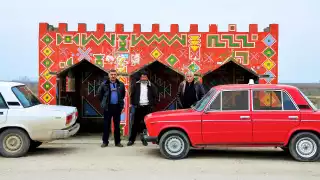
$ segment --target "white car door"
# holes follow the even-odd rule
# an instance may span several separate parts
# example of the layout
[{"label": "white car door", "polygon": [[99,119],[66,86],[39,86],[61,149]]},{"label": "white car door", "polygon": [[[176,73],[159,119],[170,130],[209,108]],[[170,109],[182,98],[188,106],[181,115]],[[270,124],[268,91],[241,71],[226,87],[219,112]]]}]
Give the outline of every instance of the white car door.
[{"label": "white car door", "polygon": [[4,99],[2,95],[1,94],[0,92],[0,124],[5,123],[7,119],[8,108],[7,104]]}]

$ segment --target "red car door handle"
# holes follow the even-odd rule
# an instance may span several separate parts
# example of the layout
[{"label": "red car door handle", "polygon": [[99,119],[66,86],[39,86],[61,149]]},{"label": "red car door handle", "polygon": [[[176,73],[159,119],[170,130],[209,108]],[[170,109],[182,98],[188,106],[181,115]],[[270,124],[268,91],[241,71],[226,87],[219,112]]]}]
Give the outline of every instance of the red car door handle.
[{"label": "red car door handle", "polygon": [[298,119],[298,116],[288,116],[289,119]]},{"label": "red car door handle", "polygon": [[249,119],[251,117],[249,116],[240,116],[240,119]]}]

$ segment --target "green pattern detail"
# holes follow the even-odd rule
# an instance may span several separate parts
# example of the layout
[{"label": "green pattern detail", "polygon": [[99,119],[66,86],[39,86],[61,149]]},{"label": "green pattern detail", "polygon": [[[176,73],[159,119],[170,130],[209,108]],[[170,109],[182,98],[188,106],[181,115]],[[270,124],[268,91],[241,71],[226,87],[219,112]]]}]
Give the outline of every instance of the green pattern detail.
[{"label": "green pattern detail", "polygon": [[80,41],[80,39],[79,41],[80,37],[80,34],[76,34],[73,38],[73,40],[78,46]]},{"label": "green pattern detail", "polygon": [[270,58],[276,53],[269,47],[263,51],[263,53],[266,57]]},{"label": "green pattern detail", "polygon": [[242,64],[247,65],[249,64],[249,53],[247,52],[236,52],[236,56],[238,57],[240,57],[238,56],[243,57],[243,61]]},{"label": "green pattern detail", "polygon": [[48,58],[47,58],[41,63],[47,68],[49,68],[52,64],[53,63],[52,60],[51,60]]},{"label": "green pattern detail", "polygon": [[236,36],[237,41],[238,40],[242,40],[243,44],[242,43],[243,48],[254,47],[255,45],[255,43],[249,43],[248,40],[248,36],[246,35],[240,35]]},{"label": "green pattern detail", "polygon": [[103,67],[103,61],[104,55],[96,54],[94,55],[95,59],[95,64],[101,67]]},{"label": "green pattern detail", "polygon": [[[240,43],[236,42],[234,42],[233,37],[233,35],[222,35],[222,40],[228,40],[228,47],[235,48],[251,48],[255,46],[255,43],[252,43],[248,42],[248,35],[236,35],[236,40],[239,41],[243,42],[242,47]],[[226,47],[226,43],[224,42],[220,42],[220,35],[216,34],[214,35],[208,35],[207,38],[207,47],[210,48],[216,47],[219,48]]]},{"label": "green pattern detail", "polygon": [[241,47],[239,43],[234,43],[233,40],[233,36],[231,35],[222,35],[222,39],[227,39],[229,43],[229,47],[239,47],[237,48]]},{"label": "green pattern detail", "polygon": [[64,42],[67,43],[71,43],[72,41],[72,36],[67,35],[67,36],[64,37]]},{"label": "green pattern detail", "polygon": [[111,34],[111,37],[109,37],[106,35],[104,35],[99,38],[98,38],[92,34],[88,36],[86,35],[88,34],[82,34],[81,38],[82,40],[81,44],[82,46],[86,46],[90,41],[94,41],[97,45],[99,45],[104,41],[108,42],[111,46],[115,46],[115,41],[116,37],[115,34]]},{"label": "green pattern detail", "polygon": [[62,43],[63,39],[64,38],[60,35],[62,34],[57,34],[56,38],[57,36],[56,44],[58,45]]},{"label": "green pattern detail", "polygon": [[174,55],[170,55],[167,59],[167,62],[172,66],[176,65],[175,64],[178,60]]},{"label": "green pattern detail", "polygon": [[127,43],[128,35],[118,35],[119,39],[120,39],[119,42],[119,47],[118,51],[127,51],[129,50],[125,47],[127,47]]},{"label": "green pattern detail", "polygon": [[42,41],[47,45],[48,45],[54,40],[48,35],[47,35],[43,37]]},{"label": "green pattern detail", "polygon": [[72,57],[68,59],[67,60],[66,62],[67,66],[72,66],[73,64],[73,58]]},{"label": "green pattern detail", "polygon": [[[217,35],[208,35],[207,38],[207,46],[208,48],[217,47],[225,47],[225,43],[219,43],[219,36]],[[214,43],[213,41],[214,39]]]},{"label": "green pattern detail", "polygon": [[199,71],[200,68],[199,67],[196,63],[193,63],[189,65],[188,68],[188,69],[194,73],[198,71]]},{"label": "green pattern detail", "polygon": [[43,84],[43,88],[47,91],[49,91],[52,87],[52,85],[47,81]]},{"label": "green pattern detail", "polygon": [[93,92],[94,88],[95,88],[93,84],[89,83],[88,84],[88,92]]},{"label": "green pattern detail", "polygon": [[142,41],[147,45],[149,46],[151,43],[155,41],[155,42],[160,43],[163,41],[167,43],[170,47],[174,42],[178,42],[177,41],[184,46],[188,45],[187,44],[187,40],[186,42],[187,36],[188,35],[181,35],[181,37],[178,36],[180,35],[175,35],[174,37],[170,39],[163,34],[159,36],[155,35],[154,34],[151,38],[147,38],[143,35],[135,36],[137,35],[132,35],[131,40],[131,46],[135,46],[141,41]]}]

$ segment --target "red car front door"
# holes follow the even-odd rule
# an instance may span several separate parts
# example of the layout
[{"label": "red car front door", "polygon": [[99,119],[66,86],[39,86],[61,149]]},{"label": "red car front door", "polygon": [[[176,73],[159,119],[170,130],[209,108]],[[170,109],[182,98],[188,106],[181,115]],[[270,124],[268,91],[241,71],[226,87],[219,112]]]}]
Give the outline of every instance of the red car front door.
[{"label": "red car front door", "polygon": [[253,108],[252,112],[253,132],[253,139],[254,143],[259,144],[283,144],[286,140],[290,131],[294,128],[299,125],[301,116],[300,117],[300,112],[288,93],[281,90],[253,90]]},{"label": "red car front door", "polygon": [[207,112],[202,115],[202,130],[203,140],[204,144],[247,144],[252,142],[252,127],[251,114],[249,106],[249,90],[236,90],[232,91],[224,91],[219,94],[211,103],[209,108]]}]

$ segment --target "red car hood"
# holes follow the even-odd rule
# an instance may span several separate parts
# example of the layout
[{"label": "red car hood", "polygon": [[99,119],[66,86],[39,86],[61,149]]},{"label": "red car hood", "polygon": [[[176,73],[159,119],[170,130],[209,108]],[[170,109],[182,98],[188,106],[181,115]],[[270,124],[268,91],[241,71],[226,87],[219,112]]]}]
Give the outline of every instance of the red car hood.
[{"label": "red car hood", "polygon": [[193,116],[195,112],[198,112],[192,109],[180,109],[178,110],[172,110],[160,111],[152,113],[146,116],[149,118],[160,118],[164,117],[181,116],[187,116],[193,114]]}]

